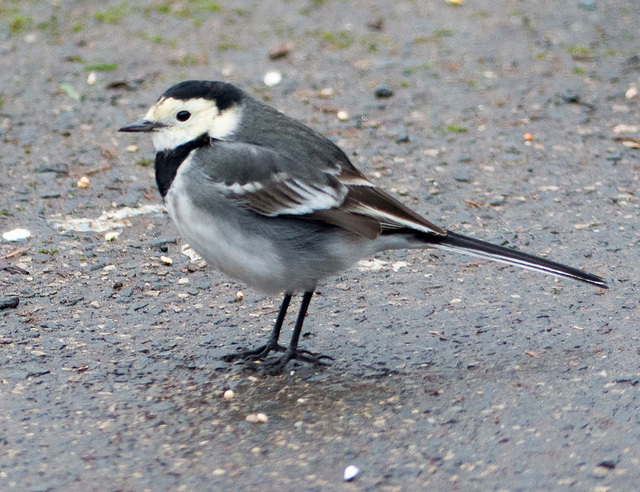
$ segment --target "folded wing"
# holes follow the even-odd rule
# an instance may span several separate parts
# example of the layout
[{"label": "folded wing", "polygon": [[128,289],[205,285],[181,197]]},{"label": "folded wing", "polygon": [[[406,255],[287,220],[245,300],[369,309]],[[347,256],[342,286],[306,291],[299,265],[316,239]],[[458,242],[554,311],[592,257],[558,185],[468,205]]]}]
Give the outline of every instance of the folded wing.
[{"label": "folded wing", "polygon": [[265,147],[243,143],[214,141],[210,147],[203,149],[197,157],[207,170],[207,178],[214,182],[218,191],[241,206],[268,217],[287,216],[296,216],[306,220],[317,220],[341,227],[369,239],[375,239],[383,230],[398,229],[410,229],[424,233],[444,236],[447,232],[428,221],[389,195],[375,187],[357,169],[338,166],[333,163],[319,163],[315,166],[301,166],[275,151]]}]

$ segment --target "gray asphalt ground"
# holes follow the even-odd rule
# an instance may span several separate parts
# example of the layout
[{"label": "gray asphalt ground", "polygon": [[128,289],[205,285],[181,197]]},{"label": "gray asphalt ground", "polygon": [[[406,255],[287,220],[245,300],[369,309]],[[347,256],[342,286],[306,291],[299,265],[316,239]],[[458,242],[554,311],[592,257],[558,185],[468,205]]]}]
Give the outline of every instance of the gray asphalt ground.
[{"label": "gray asphalt ground", "polygon": [[[640,79],[640,3],[632,0],[557,1],[467,0],[459,7],[440,1],[301,0],[44,2],[3,0],[0,4],[0,233],[23,227],[33,234],[27,241],[0,243],[0,302],[17,296],[20,305],[0,310],[0,490],[187,490],[585,490],[601,492],[636,489],[640,474],[640,344],[638,340],[639,214],[640,134],[638,114]],[[153,179],[153,150],[149,139],[115,131],[135,119],[171,84],[193,78],[228,80],[334,139],[372,180],[439,225],[588,269],[610,280],[610,291],[469,258],[425,251],[388,253],[320,285],[305,325],[304,347],[336,358],[329,368],[293,364],[283,376],[271,376],[219,360],[224,353],[260,344],[270,331],[280,300],[260,295],[185,257],[177,231],[163,212],[125,218],[114,241],[105,241],[106,232],[60,232],[53,224],[160,203]],[[271,88],[262,83],[267,71],[279,71],[283,82]],[[352,483],[343,483],[343,470],[353,464],[361,471]],[[269,418],[262,424],[245,420],[259,411]],[[385,84],[394,95],[385,99],[374,95]]]}]

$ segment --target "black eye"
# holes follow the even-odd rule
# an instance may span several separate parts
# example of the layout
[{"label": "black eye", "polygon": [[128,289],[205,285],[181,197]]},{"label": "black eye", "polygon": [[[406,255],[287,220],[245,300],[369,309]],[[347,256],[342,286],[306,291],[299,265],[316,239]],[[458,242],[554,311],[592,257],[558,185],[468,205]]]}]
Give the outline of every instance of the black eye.
[{"label": "black eye", "polygon": [[176,119],[181,122],[185,122],[186,121],[190,118],[191,114],[190,112],[186,111],[179,111],[176,116]]}]

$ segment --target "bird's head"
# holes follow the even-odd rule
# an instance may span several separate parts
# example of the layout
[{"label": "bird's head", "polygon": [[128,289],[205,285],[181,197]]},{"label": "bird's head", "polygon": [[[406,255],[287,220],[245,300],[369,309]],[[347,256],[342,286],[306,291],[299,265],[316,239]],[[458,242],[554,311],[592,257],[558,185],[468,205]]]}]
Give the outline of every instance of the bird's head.
[{"label": "bird's head", "polygon": [[120,128],[119,131],[128,132],[146,132],[151,134],[156,151],[170,150],[205,135],[215,139],[225,140],[230,138],[237,130],[240,124],[242,109],[243,92],[230,84],[213,81],[186,81],[169,88],[149,110],[142,120]]}]

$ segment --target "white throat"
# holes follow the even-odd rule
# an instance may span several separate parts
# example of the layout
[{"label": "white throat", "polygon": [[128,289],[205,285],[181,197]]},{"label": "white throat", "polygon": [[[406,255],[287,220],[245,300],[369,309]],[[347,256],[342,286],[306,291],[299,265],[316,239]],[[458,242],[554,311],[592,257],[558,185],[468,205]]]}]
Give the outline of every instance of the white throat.
[{"label": "white throat", "polygon": [[[179,146],[189,142],[204,134],[214,139],[224,140],[230,138],[237,130],[240,124],[242,110],[241,106],[234,106],[220,113],[213,106],[204,110],[196,107],[186,109],[192,109],[192,118],[186,123],[173,123],[152,133],[152,140],[157,152],[174,149]],[[190,105],[195,106],[200,100],[194,100]]]}]

